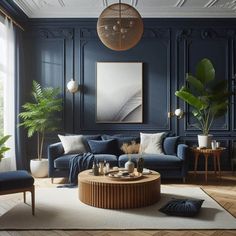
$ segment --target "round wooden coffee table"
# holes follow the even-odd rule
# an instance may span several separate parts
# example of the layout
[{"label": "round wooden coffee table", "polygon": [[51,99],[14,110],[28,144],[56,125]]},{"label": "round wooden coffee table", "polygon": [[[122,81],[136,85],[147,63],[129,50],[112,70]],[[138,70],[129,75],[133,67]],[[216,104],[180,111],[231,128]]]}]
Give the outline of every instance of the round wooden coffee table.
[{"label": "round wooden coffee table", "polygon": [[143,175],[140,179],[136,180],[129,180],[123,181],[113,180],[105,175],[99,176],[94,176],[91,172],[91,170],[87,170],[82,172],[78,175],[79,191],[79,199],[84,203],[95,207],[111,209],[121,209],[136,208],[151,205],[159,201],[160,197],[160,175],[158,172],[152,171],[152,173],[148,175]]}]

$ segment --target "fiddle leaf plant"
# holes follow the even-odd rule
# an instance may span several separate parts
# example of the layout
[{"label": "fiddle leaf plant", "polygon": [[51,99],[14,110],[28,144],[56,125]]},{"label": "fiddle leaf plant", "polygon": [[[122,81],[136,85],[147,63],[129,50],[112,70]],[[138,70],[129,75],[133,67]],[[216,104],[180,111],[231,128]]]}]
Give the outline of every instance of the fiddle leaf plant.
[{"label": "fiddle leaf plant", "polygon": [[5,146],[5,142],[12,136],[10,135],[6,135],[0,138],[0,163],[2,158],[3,158],[3,154],[9,150],[10,150],[10,148]]},{"label": "fiddle leaf plant", "polygon": [[60,88],[50,88],[52,87],[42,88],[38,82],[33,81],[32,92],[32,102],[27,102],[22,106],[24,111],[19,114],[19,117],[23,120],[19,125],[27,129],[27,133],[28,137],[32,137],[37,132],[37,158],[41,161],[43,153],[43,148],[45,137],[45,132],[51,132],[57,130],[59,125],[60,119],[56,117],[56,113],[62,110],[62,99],[58,97],[60,93]]},{"label": "fiddle leaf plant", "polygon": [[187,74],[186,79],[187,85],[182,87],[180,90],[175,92],[175,95],[187,103],[192,109],[191,111],[197,122],[193,126],[201,130],[203,135],[208,135],[213,123],[216,118],[223,116],[226,114],[228,108],[229,98],[233,93],[228,91],[227,84],[227,80],[215,80],[215,71],[214,67],[212,63],[209,59],[205,58],[198,63],[196,67],[196,71],[195,75]]}]

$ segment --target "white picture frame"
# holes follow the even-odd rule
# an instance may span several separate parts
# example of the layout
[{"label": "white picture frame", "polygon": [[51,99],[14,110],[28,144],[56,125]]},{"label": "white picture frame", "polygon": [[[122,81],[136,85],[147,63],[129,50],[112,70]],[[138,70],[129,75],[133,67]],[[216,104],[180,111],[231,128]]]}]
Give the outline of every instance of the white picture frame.
[{"label": "white picture frame", "polygon": [[143,123],[143,62],[97,62],[96,98],[96,123]]}]

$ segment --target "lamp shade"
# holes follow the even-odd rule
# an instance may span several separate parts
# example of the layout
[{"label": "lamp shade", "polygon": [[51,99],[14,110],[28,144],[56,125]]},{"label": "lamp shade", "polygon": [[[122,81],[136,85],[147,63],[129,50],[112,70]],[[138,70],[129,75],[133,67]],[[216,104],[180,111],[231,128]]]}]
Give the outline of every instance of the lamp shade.
[{"label": "lamp shade", "polygon": [[140,15],[136,9],[129,5],[124,3],[116,3],[118,4],[113,4],[107,7],[101,14],[98,19],[97,26],[97,32],[100,39],[104,45],[113,50],[120,51],[128,50],[136,45],[140,40],[142,36],[143,32],[143,24],[142,19]]},{"label": "lamp shade", "polygon": [[72,93],[76,93],[78,90],[78,82],[73,80],[72,78],[67,84],[67,89]]}]

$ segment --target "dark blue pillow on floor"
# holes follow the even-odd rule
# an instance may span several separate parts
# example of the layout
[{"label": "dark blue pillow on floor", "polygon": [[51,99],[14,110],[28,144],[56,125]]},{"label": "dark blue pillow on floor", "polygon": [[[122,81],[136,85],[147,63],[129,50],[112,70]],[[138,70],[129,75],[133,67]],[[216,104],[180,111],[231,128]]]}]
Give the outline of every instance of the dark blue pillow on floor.
[{"label": "dark blue pillow on floor", "polygon": [[118,155],[119,153],[117,141],[118,140],[112,139],[108,140],[88,140],[88,142],[90,149],[93,154],[109,154]]},{"label": "dark blue pillow on floor", "polygon": [[196,199],[174,199],[170,201],[165,205],[161,208],[160,207],[159,211],[168,215],[176,216],[191,217],[192,217],[198,214],[201,208],[201,206],[204,200]]}]

